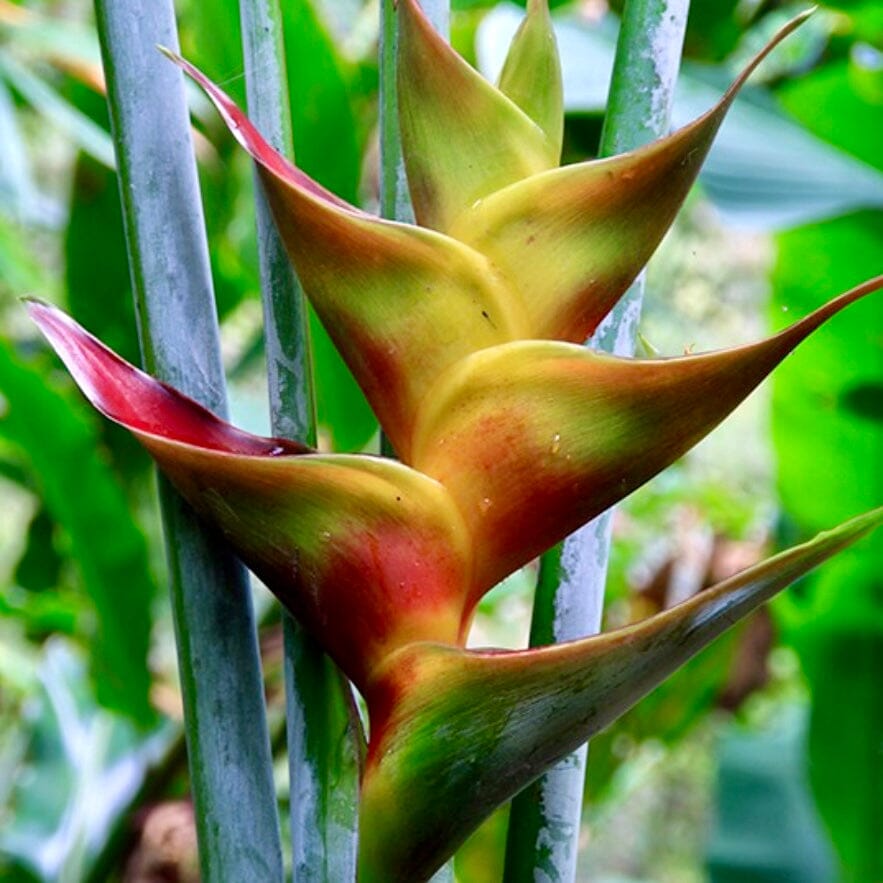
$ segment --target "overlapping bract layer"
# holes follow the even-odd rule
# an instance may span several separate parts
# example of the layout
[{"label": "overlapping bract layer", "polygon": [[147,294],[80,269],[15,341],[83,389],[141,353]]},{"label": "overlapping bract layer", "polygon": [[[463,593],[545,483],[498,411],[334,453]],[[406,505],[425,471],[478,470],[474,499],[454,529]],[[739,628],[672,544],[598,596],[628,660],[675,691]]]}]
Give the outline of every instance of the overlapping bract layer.
[{"label": "overlapping bract layer", "polygon": [[190,504],[222,530],[246,562],[315,635],[359,688],[366,689],[390,655],[416,641],[463,644],[475,604],[497,581],[662,470],[715,426],[811,331],[842,308],[883,285],[882,276],[852,290],[770,339],[731,350],[664,360],[624,360],[568,344],[529,340],[489,348],[459,362],[441,381],[416,430],[412,467],[377,457],[318,453],[296,443],[250,435],[217,419],[198,404],[130,366],[55,308],[32,301],[29,310],[96,408],[133,431]]},{"label": "overlapping bract layer", "polygon": [[[207,91],[234,135],[256,161],[286,247],[311,300],[372,405],[401,459],[410,463],[413,428],[423,405],[435,397],[434,384],[446,369],[470,354],[515,339],[547,339],[582,343],[614,305],[654,251],[686,195],[734,96],[756,65],[804,19],[802,15],[784,27],[752,61],[716,106],[679,132],[627,155],[557,168],[562,115],[557,54],[545,3],[532,2],[525,24],[516,38],[501,80],[513,98],[489,85],[436,34],[414,0],[399,3],[401,28],[399,100],[406,167],[419,227],[376,218],[338,200],[277,154],[222,91],[186,61],[174,59]],[[534,69],[543,68],[552,79],[548,92],[524,85]]]},{"label": "overlapping bract layer", "polygon": [[[662,615],[621,633],[520,653],[471,653],[462,649],[475,603],[497,581],[659,472],[713,428],[814,328],[857,299],[883,286],[883,276],[857,287],[769,340],[716,353],[657,360],[619,359],[577,346],[610,310],[659,242],[691,184],[736,91],[760,59],[802,20],[786,25],[711,111],[675,134],[625,156],[558,169],[562,127],[560,70],[546,4],[531,0],[496,89],[476,74],[432,29],[414,0],[400,0],[400,111],[407,170],[419,227],[381,220],[341,201],[273,151],[227,96],[185,61],[175,60],[204,87],[235,136],[256,161],[286,247],[317,311],[364,390],[402,460],[314,452],[298,444],[244,434],[124,362],[58,311],[35,303],[29,310],[95,406],[133,431],[192,505],[223,531],[244,559],[316,637],[368,699],[372,736],[362,788],[360,882],[426,879],[488,811],[533,779],[549,763],[620,713],[720,631],[795,578],[883,520],[880,510],[771,560]],[[537,76],[550,80],[548,90],[536,89]]]},{"label": "overlapping bract layer", "polygon": [[197,403],[128,364],[57,309],[32,300],[27,308],[96,409],[130,429],[192,506],[227,536],[242,558],[312,632],[352,680],[364,688],[371,671],[393,650],[416,641],[459,642],[462,628],[460,613],[471,567],[470,546],[463,523],[449,495],[437,482],[392,460],[348,455],[324,455],[287,440],[252,436],[220,420]]}]

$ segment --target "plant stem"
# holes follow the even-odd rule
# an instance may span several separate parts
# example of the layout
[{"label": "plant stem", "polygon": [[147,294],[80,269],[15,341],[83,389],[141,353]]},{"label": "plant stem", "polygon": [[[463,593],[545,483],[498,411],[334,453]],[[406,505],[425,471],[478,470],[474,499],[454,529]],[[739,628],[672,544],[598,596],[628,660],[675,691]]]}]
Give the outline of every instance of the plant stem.
[{"label": "plant stem", "polygon": [[[283,613],[285,686],[291,804],[292,860],[295,880],[333,883],[355,879],[358,787],[362,735],[349,684],[316,643],[287,613]],[[312,365],[305,298],[273,222],[267,201],[256,177],[255,198],[272,430],[277,435],[315,445],[317,435]],[[249,115],[273,147],[293,160],[292,131],[282,27],[282,13],[278,0],[241,0],[240,7]]]},{"label": "plant stem", "polygon": [[[600,150],[602,157],[637,148],[665,134],[669,125],[672,97],[682,50],[689,0],[627,0],[624,8]],[[540,870],[546,879],[558,883],[575,880],[587,751],[585,746],[557,763],[513,801],[510,817],[504,880],[508,883],[533,881]],[[531,646],[567,641],[600,631],[612,528],[612,509],[598,517],[542,556],[530,634]],[[598,329],[589,344],[596,348],[624,356],[633,355],[643,299],[644,281],[642,273]]]},{"label": "plant stem", "polygon": [[[104,64],[143,358],[146,368],[224,417],[226,398],[203,218],[181,74],[155,50],[156,43],[178,48],[174,14],[170,0],[156,0],[148,14],[139,0],[96,0],[96,14]],[[165,481],[160,481],[160,496],[166,539],[192,789],[196,813],[202,878],[210,881],[282,880],[282,857],[253,610],[246,571],[217,535],[207,530]]]}]

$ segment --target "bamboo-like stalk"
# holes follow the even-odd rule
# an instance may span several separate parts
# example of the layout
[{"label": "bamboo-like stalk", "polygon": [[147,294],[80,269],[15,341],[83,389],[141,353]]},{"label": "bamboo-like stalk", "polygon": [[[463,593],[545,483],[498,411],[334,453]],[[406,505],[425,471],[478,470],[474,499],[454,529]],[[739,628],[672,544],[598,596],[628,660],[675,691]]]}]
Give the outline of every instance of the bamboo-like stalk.
[{"label": "bamboo-like stalk", "polygon": [[[602,157],[626,152],[664,135],[669,126],[672,97],[678,71],[690,0],[627,0],[623,14],[600,150]],[[540,870],[546,879],[560,883],[575,880],[587,750],[587,745],[561,760],[513,801],[509,821],[504,879],[505,883],[529,883]],[[608,511],[566,539],[563,543],[542,556],[530,634],[531,646],[570,640],[600,631],[612,526],[612,511]],[[643,274],[626,293],[589,342],[593,347],[620,355],[633,355],[644,292]]]},{"label": "bamboo-like stalk", "polygon": [[[178,47],[171,0],[156,0],[148,14],[139,0],[96,0],[96,13],[104,63],[143,358],[146,368],[223,416],[227,407],[204,225],[181,73],[156,52],[156,44]],[[168,484],[161,481],[160,496],[166,539],[191,779],[203,879],[213,881],[282,880],[283,869],[268,736],[253,612],[246,572],[217,536],[204,528]]]},{"label": "bamboo-like stalk", "polygon": [[[292,865],[297,883],[336,883],[355,879],[357,839],[359,763],[363,738],[349,685],[333,663],[293,618],[284,612],[284,663],[291,806]],[[275,435],[315,445],[317,435],[313,378],[305,297],[271,218],[269,207],[256,175],[255,186],[256,214],[272,430]],[[241,0],[240,7],[249,116],[276,150],[293,159],[292,130],[282,28],[282,13],[278,0]]]}]

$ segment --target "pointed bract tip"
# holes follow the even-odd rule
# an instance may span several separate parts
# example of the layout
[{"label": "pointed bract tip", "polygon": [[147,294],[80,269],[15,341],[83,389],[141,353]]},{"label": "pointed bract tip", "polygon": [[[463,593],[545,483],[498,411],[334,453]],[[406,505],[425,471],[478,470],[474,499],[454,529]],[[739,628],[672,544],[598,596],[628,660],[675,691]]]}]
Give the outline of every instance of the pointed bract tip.
[{"label": "pointed bract tip", "polygon": [[799,27],[816,11],[817,7],[811,7],[792,18],[779,29],[769,41],[748,63],[727,91],[724,98],[724,103],[730,102],[745,83],[758,67],[781,42]]},{"label": "pointed bract tip", "polygon": [[312,449],[297,442],[251,435],[223,421],[197,402],[127,362],[94,337],[63,311],[45,302],[30,298],[25,301],[25,306],[33,320],[69,371],[76,383],[95,408],[107,417],[139,435],[165,439],[177,443],[224,453],[260,456],[294,455],[312,453]]},{"label": "pointed bract tip", "polygon": [[231,98],[218,86],[193,64],[170,50],[158,47],[165,55],[201,87],[213,104],[236,141],[248,152],[252,159],[276,178],[288,185],[323,201],[352,212],[358,212],[355,208],[323,187],[298,168],[270,144]]}]

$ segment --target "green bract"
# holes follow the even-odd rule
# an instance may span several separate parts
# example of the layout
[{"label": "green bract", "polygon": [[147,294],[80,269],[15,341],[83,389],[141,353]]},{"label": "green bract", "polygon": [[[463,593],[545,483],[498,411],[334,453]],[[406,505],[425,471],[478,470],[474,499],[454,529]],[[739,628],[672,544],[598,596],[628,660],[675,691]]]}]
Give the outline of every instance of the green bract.
[{"label": "green bract", "polygon": [[675,134],[621,157],[558,168],[562,128],[561,80],[546,3],[531,2],[496,89],[482,79],[433,31],[414,0],[400,0],[399,108],[408,179],[419,227],[378,219],[336,198],[271,149],[228,97],[187,62],[175,59],[206,91],[257,165],[283,239],[309,297],[377,413],[401,460],[315,452],[302,445],[246,435],[124,362],[57,310],[34,302],[30,312],[96,407],[133,431],[185,498],[212,523],[312,634],[365,696],[371,735],[362,778],[359,875],[362,883],[426,880],[490,811],[619,714],[720,632],[797,577],[883,521],[880,509],[771,559],[667,612],[627,629],[558,646],[518,652],[468,651],[463,648],[476,602],[498,581],[657,474],[716,426],[794,347],[839,310],[883,285],[883,276],[859,286],[768,340],[730,350],[671,359],[633,360],[596,353],[579,346],[622,295],[660,241],[691,185],[735,93],[759,61],[804,18],[789,23],[752,62],[715,108]]}]

